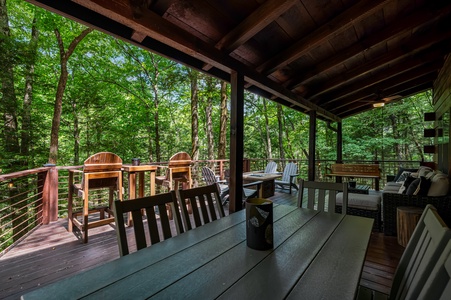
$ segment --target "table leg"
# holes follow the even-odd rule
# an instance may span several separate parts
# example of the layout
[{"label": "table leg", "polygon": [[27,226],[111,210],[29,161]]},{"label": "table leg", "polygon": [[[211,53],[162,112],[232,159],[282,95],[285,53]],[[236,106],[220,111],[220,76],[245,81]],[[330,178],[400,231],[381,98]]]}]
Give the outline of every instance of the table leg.
[{"label": "table leg", "polygon": [[[136,197],[136,173],[134,172],[129,172],[128,179],[128,185],[129,199],[135,199]],[[131,213],[128,213],[128,218],[127,225],[129,226],[133,226],[133,222]]]},{"label": "table leg", "polygon": [[144,181],[145,173],[143,172],[138,172],[139,179],[138,177],[139,184],[138,182],[139,189],[138,194],[140,198],[144,197]]},{"label": "table leg", "polygon": [[155,176],[156,172],[155,171],[151,171],[150,174],[150,195],[155,195],[155,180],[156,174]]}]

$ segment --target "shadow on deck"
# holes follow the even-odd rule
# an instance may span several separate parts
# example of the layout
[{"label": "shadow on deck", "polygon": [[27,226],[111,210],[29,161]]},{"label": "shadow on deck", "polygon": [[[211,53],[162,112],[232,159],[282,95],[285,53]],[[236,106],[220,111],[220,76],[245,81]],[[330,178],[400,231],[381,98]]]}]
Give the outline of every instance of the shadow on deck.
[{"label": "shadow on deck", "polygon": [[[61,219],[46,226],[40,226],[30,235],[17,246],[0,258],[0,299],[18,299],[25,293],[51,283],[118,258],[119,254],[114,228],[110,226],[103,226],[89,230],[89,243],[83,245],[73,233],[67,232],[67,219]],[[386,237],[381,233],[373,232],[360,284],[388,294],[392,281],[393,275],[403,250],[397,243],[396,237]],[[285,192],[276,192],[275,196],[271,198],[275,203],[287,205],[297,205],[297,193],[289,194]]]}]

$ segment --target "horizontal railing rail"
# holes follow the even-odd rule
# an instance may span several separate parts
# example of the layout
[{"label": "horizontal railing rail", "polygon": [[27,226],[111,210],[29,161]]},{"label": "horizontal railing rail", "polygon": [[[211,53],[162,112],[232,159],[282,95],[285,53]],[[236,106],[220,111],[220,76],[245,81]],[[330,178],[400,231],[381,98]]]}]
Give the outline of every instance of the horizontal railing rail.
[{"label": "horizontal railing rail", "polygon": [[[13,173],[0,175],[0,256],[7,252],[11,247],[19,242],[37,227],[67,216],[68,192],[68,175],[70,169],[81,169],[83,166],[59,166],[47,165],[43,167]],[[269,160],[277,163],[279,172],[283,172],[284,166],[291,161],[298,165],[299,178],[307,178],[308,160],[282,159],[252,159],[244,159],[243,166],[243,171],[249,171],[264,170]],[[201,160],[193,161],[192,168],[192,174],[193,186],[205,185],[201,173],[203,165],[213,169],[218,176],[224,179],[224,171],[230,167],[229,160],[223,159],[221,160]],[[371,161],[346,160],[342,163],[351,163],[368,164],[379,163],[381,171],[381,186],[385,184],[387,175],[395,175],[399,167],[414,168],[420,166],[420,161],[381,161],[377,162]],[[336,180],[325,175],[330,171],[330,165],[337,162],[333,160],[318,160],[315,164],[317,180],[326,181]],[[108,193],[101,191],[93,194],[93,201],[103,201],[108,199]],[[127,176],[123,176],[123,185],[125,189],[124,199],[128,198],[128,185]],[[369,184],[374,190],[374,183],[364,179],[355,179],[361,184]],[[165,165],[169,162],[154,162],[146,164],[159,165]],[[157,176],[164,175],[164,169],[157,170]],[[145,194],[149,193],[150,185],[145,184]],[[150,176],[147,172],[145,182],[150,182]],[[157,187],[157,193],[162,192],[161,187]]]}]

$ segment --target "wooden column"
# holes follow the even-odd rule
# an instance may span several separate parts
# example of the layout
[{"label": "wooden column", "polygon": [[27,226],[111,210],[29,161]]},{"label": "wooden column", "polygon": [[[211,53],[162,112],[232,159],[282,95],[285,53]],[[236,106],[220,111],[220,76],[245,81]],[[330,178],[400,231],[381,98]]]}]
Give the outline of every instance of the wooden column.
[{"label": "wooden column", "polygon": [[398,242],[401,246],[406,247],[415,228],[423,212],[423,209],[418,207],[397,207],[397,236]]},{"label": "wooden column", "polygon": [[54,164],[45,164],[44,167],[49,167],[49,168],[45,175],[44,180],[43,186],[42,201],[43,207],[42,209],[43,213],[42,224],[48,224],[53,221],[57,221],[58,217],[58,170]]},{"label": "wooden column", "polygon": [[309,112],[310,119],[309,124],[309,148],[308,169],[308,181],[314,181],[315,179],[315,164],[316,142],[316,124],[317,116],[316,111],[313,110]]},{"label": "wooden column", "polygon": [[244,128],[244,77],[243,75],[233,71],[231,75],[231,119],[230,124],[231,128],[230,133],[230,177],[229,188],[230,186],[229,195],[229,212],[232,213],[243,209],[242,200],[243,179],[242,176],[243,171],[244,145],[243,140],[244,136],[243,132]]},{"label": "wooden column", "polygon": [[[342,126],[342,122],[337,122],[337,150],[336,148],[337,154],[337,163],[343,163],[343,158],[342,153],[343,155],[343,143]],[[336,182],[341,183],[342,181],[342,177],[338,176],[336,176]]]}]

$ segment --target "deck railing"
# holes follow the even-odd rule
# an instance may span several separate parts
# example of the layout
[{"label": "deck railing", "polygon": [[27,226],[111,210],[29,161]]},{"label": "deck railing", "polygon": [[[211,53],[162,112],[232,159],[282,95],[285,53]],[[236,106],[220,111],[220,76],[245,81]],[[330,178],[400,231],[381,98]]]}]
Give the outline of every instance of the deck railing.
[{"label": "deck railing", "polygon": [[[11,247],[23,239],[37,226],[48,223],[67,216],[68,188],[68,170],[80,168],[83,166],[68,166],[60,167],[47,165],[40,168],[0,175],[0,256],[7,252]],[[222,177],[225,169],[229,168],[229,160],[203,160],[193,162],[192,174],[194,186],[203,185],[201,170],[203,166],[208,166]],[[414,168],[420,165],[420,161],[384,161],[379,163],[381,168],[381,186],[385,184],[386,175],[395,174],[400,166],[408,168]],[[304,160],[292,160],[270,159],[278,164],[278,171],[283,171],[284,166],[289,162],[294,162],[298,164],[299,178],[307,178],[308,162]],[[317,180],[328,181],[335,179],[326,176],[330,167],[336,161],[328,160],[316,161],[316,168]],[[243,171],[264,170],[269,159],[245,159]],[[101,201],[108,198],[108,193],[93,194],[95,200]],[[374,188],[374,182],[358,178],[358,182],[368,184]],[[376,163],[373,161],[344,161],[344,163]],[[127,179],[124,175],[124,187],[128,186]],[[145,185],[145,193],[148,194],[149,185]],[[126,187],[124,199],[128,198],[128,192]],[[168,164],[166,162],[151,164]],[[151,179],[145,178],[146,182]],[[156,175],[164,175],[161,173]]]}]

